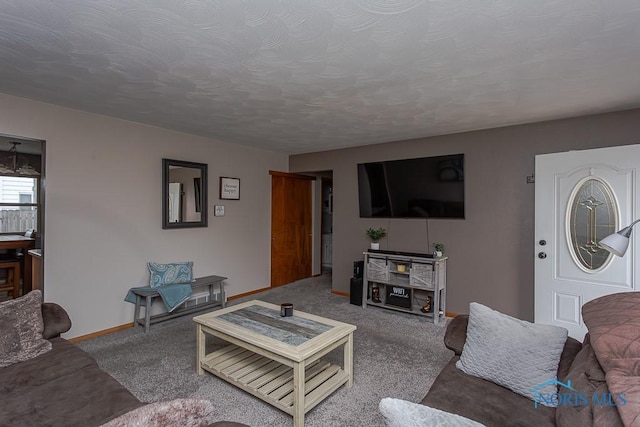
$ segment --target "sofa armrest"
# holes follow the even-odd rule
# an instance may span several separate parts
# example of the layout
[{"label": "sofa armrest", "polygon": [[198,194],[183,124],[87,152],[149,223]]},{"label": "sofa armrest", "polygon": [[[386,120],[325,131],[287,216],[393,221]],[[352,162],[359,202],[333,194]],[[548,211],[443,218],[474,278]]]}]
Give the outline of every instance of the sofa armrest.
[{"label": "sofa armrest", "polygon": [[41,308],[44,324],[43,338],[48,339],[60,336],[61,334],[71,329],[71,321],[67,313],[60,305],[53,303],[43,303]]},{"label": "sofa armrest", "polygon": [[447,348],[453,351],[457,355],[461,355],[464,344],[466,340],[466,334],[469,317],[468,315],[458,315],[450,321],[447,327],[444,338],[444,343]]}]

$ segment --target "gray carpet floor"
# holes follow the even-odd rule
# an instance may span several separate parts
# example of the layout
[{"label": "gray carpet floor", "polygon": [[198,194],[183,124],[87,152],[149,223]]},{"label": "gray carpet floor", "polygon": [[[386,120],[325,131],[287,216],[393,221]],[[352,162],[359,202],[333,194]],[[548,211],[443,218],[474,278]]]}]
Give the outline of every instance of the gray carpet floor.
[{"label": "gray carpet floor", "polygon": [[[418,402],[423,398],[439,372],[453,354],[443,346],[444,322],[434,326],[427,318],[374,307],[365,309],[349,303],[348,298],[331,294],[330,275],[306,279],[245,298],[232,301],[229,306],[254,298],[278,304],[291,301],[296,309],[356,325],[357,329],[354,333],[354,383],[352,389],[342,387],[306,414],[305,426],[384,426],[383,420],[378,411],[378,402],[384,397],[393,397]],[[190,315],[152,325],[149,333],[145,334],[142,327],[133,328],[82,342],[77,345],[95,357],[101,367],[119,381],[142,401],[153,402],[183,397],[205,398],[215,402],[216,410],[213,419],[237,421],[253,426],[292,426],[292,417],[245,392],[208,373],[197,377],[195,366],[195,325]],[[333,361],[341,362],[341,348],[326,356]],[[216,339],[207,343],[208,350],[224,344]]]}]

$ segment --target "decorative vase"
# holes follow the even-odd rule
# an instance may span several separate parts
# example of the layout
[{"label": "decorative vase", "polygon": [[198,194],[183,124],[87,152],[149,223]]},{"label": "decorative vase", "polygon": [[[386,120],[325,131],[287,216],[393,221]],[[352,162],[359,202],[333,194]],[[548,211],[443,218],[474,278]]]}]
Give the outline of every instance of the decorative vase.
[{"label": "decorative vase", "polygon": [[431,296],[427,296],[424,304],[420,311],[424,313],[428,313],[432,311],[432,298]]},{"label": "decorative vase", "polygon": [[372,289],[372,301],[375,303],[381,303],[379,288],[377,286],[373,286]]},{"label": "decorative vase", "polygon": [[377,242],[372,242],[371,245],[371,249],[375,250],[379,250],[380,246],[381,245]]},{"label": "decorative vase", "polygon": [[441,257],[443,256],[443,252],[441,251],[436,251],[435,253],[436,257]]}]

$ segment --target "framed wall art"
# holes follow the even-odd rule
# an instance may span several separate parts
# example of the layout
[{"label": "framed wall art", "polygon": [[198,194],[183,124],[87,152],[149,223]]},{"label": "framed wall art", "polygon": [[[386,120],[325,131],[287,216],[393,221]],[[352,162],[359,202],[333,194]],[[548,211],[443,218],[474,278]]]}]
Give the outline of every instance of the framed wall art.
[{"label": "framed wall art", "polygon": [[229,200],[240,200],[240,179],[236,178],[224,177],[220,177],[220,199]]}]

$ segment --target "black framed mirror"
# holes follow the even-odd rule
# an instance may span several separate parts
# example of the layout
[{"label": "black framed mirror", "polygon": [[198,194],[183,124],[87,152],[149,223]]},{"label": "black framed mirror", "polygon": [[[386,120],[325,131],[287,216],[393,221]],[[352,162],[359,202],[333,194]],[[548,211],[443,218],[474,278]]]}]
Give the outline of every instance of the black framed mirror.
[{"label": "black framed mirror", "polygon": [[169,159],[162,159],[163,165],[162,181],[163,193],[162,215],[163,221],[163,229],[184,228],[207,227],[207,197],[208,193],[207,184],[207,164]]}]

